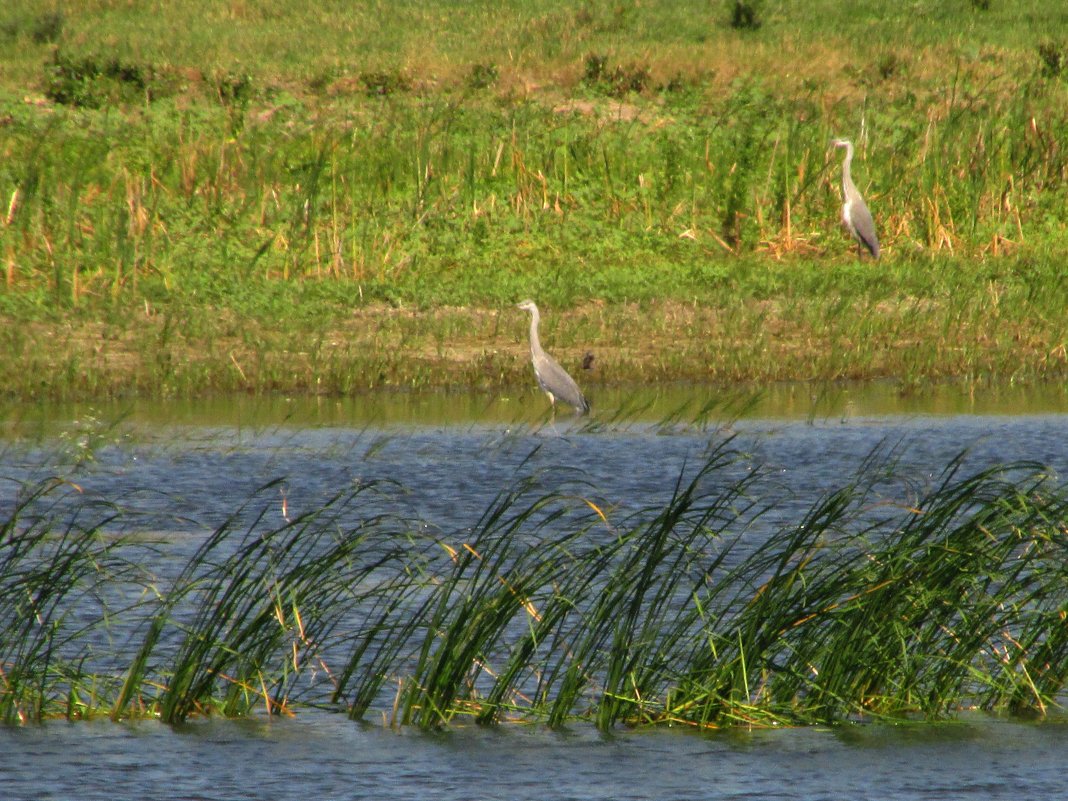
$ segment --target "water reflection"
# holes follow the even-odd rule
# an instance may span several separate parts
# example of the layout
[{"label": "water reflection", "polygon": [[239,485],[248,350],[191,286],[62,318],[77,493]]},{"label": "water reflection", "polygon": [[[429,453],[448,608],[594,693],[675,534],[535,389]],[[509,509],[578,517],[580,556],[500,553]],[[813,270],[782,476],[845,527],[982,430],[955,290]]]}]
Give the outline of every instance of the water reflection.
[{"label": "water reflection", "polygon": [[[55,475],[77,481],[81,496],[107,499],[140,516],[144,528],[177,533],[217,527],[253,496],[272,505],[270,523],[316,508],[335,495],[377,482],[396,491],[366,497],[361,513],[395,514],[449,531],[472,526],[500,492],[527,479],[533,492],[561,492],[593,497],[601,507],[618,516],[659,505],[718,448],[730,447],[734,459],[712,478],[728,486],[755,472],[761,475],[754,489],[777,497],[776,512],[783,517],[810,507],[813,499],[875,466],[894,478],[884,490],[900,502],[931,484],[960,453],[973,469],[1020,460],[1037,461],[1063,476],[1068,468],[1068,438],[1064,437],[1063,387],[1005,390],[978,398],[947,389],[924,402],[902,396],[886,385],[815,390],[807,385],[785,385],[757,393],[718,394],[694,387],[608,395],[592,418],[530,416],[530,407],[545,407],[540,395],[518,400],[444,394],[371,396],[345,400],[238,397],[195,402],[140,402],[93,409],[68,406],[21,408],[6,415],[6,445],[0,440],[0,467],[8,488],[0,488],[0,511],[10,510],[17,485]],[[609,420],[609,405],[618,402],[617,423]]]},{"label": "water reflection", "polygon": [[[975,387],[947,384],[906,392],[893,382],[839,383],[796,382],[754,387],[717,387],[683,384],[648,387],[602,387],[595,390],[592,426],[656,423],[710,424],[739,419],[842,421],[862,417],[973,415],[1029,415],[1068,412],[1068,383],[991,386],[978,391]],[[71,420],[127,421],[146,425],[247,427],[260,428],[267,426],[379,428],[421,426],[551,427],[548,404],[542,394],[529,390],[502,394],[466,391],[382,392],[346,397],[229,396],[194,400],[135,400],[68,404],[11,404],[0,407],[0,424],[25,430]],[[586,421],[561,412],[554,424],[559,428],[588,425]]]}]

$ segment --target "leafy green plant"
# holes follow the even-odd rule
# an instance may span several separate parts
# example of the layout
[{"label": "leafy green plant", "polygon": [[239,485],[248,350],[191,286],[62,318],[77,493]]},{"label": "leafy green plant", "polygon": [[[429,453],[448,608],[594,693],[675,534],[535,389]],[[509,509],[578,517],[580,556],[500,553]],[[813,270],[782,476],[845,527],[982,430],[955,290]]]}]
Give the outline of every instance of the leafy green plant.
[{"label": "leafy green plant", "polygon": [[71,57],[56,49],[52,63],[47,69],[46,96],[59,104],[95,109],[110,103],[143,103],[152,99],[151,86],[154,74],[151,67],[126,62],[114,57]]},{"label": "leafy green plant", "polygon": [[759,0],[731,0],[728,4],[729,18],[729,23],[732,28],[740,30],[758,30],[762,24],[760,16],[761,9]]},{"label": "leafy green plant", "polygon": [[651,76],[649,68],[643,65],[609,67],[608,56],[591,54],[585,58],[584,83],[602,93],[615,97],[622,97],[632,93],[641,93],[651,86]]},{"label": "leafy green plant", "polygon": [[402,72],[398,71],[386,72],[380,71],[376,72],[365,72],[360,75],[360,80],[364,87],[365,93],[370,96],[386,97],[401,92],[407,92],[411,90],[412,86],[410,78]]},{"label": "leafy green plant", "polygon": [[491,87],[496,84],[499,78],[499,70],[496,64],[490,63],[475,63],[471,68],[467,78],[467,84],[470,89],[485,89]]},{"label": "leafy green plant", "polygon": [[54,43],[59,41],[66,18],[62,11],[48,11],[40,14],[34,18],[30,31],[31,39],[38,44]]},{"label": "leafy green plant", "polygon": [[253,77],[246,73],[239,73],[227,71],[215,75],[215,86],[220,100],[224,106],[246,106],[253,96]]},{"label": "leafy green plant", "polygon": [[1058,77],[1068,62],[1068,49],[1052,41],[1044,41],[1037,46],[1037,50],[1041,63],[1041,68],[1044,75],[1051,77]]},{"label": "leafy green plant", "polygon": [[14,14],[0,22],[0,34],[10,40],[14,40],[21,34],[28,34],[31,41],[36,45],[51,44],[57,42],[61,36],[66,18],[62,11],[55,10],[22,15]]}]

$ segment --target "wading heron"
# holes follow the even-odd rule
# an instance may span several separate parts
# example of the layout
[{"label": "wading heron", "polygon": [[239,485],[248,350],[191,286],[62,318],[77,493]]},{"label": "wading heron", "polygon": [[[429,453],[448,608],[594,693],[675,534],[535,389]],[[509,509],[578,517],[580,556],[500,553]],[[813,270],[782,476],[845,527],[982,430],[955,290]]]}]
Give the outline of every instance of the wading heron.
[{"label": "wading heron", "polygon": [[540,345],[538,330],[540,315],[536,304],[531,300],[525,300],[516,307],[531,313],[530,339],[531,359],[539,387],[548,395],[554,411],[556,400],[560,400],[572,406],[581,414],[589,413],[590,407],[575,381]]},{"label": "wading heron", "polygon": [[857,242],[859,252],[866,248],[874,258],[879,259],[880,248],[873,220],[870,212],[851,178],[851,167],[854,151],[852,143],[845,139],[836,139],[833,143],[836,148],[846,148],[846,153],[842,169],[843,202],[842,211],[842,222]]}]

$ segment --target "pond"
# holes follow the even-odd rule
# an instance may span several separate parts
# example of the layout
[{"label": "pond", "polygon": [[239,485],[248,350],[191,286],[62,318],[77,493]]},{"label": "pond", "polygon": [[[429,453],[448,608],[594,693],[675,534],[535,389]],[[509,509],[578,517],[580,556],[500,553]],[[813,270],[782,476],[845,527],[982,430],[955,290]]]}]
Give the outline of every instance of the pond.
[{"label": "pond", "polygon": [[154,722],[116,724],[108,722],[56,723],[0,731],[0,778],[6,799],[45,801],[173,798],[178,799],[386,799],[400,801],[451,801],[485,799],[617,801],[655,799],[852,799],[930,799],[934,801],[1062,798],[1068,788],[1064,770],[1068,725],[1008,723],[985,719],[907,727],[883,726],[696,734],[672,730],[632,731],[607,736],[582,728],[553,733],[540,728],[489,728],[462,726],[432,734],[361,726],[338,716],[312,712],[281,720],[202,721],[171,728]]},{"label": "pond", "polygon": [[[1064,387],[1004,389],[974,395],[951,389],[903,398],[889,386],[814,388],[794,384],[754,393],[719,394],[697,388],[602,392],[591,419],[545,415],[541,396],[489,399],[467,394],[378,396],[345,400],[220,399],[213,402],[4,409],[0,450],[0,512],[9,512],[17,486],[56,473],[78,484],[79,496],[119,500],[153,539],[182,555],[253,497],[280,520],[314,508],[338,493],[376,481],[397,489],[368,501],[387,513],[449,533],[469,530],[501,492],[532,476],[540,491],[582,492],[615,518],[669,500],[679,481],[725,443],[739,455],[731,480],[760,469],[755,491],[776,495],[779,519],[811,507],[811,501],[873,465],[894,465],[886,492],[906,495],[936,483],[956,458],[970,470],[1027,459],[1042,464],[1058,477],[1068,474],[1068,398]],[[970,713],[957,721],[936,724],[868,725],[699,733],[680,729],[618,730],[608,736],[583,723],[557,731],[524,724],[482,727],[464,723],[435,734],[350,721],[342,715],[303,709],[294,718],[194,721],[186,724],[79,722],[0,728],[0,781],[6,798],[247,798],[289,797],[407,799],[534,798],[739,798],[743,797],[944,799],[1053,798],[1068,792],[1063,766],[1068,727],[1062,718],[1030,723]]]}]

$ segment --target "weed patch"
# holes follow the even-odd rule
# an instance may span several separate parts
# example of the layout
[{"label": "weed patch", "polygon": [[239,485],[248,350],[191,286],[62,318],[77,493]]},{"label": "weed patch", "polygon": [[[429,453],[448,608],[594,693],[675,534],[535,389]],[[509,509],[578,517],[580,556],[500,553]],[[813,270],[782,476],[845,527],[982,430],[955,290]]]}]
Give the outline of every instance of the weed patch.
[{"label": "weed patch", "polygon": [[92,109],[100,108],[111,103],[143,104],[153,99],[154,70],[149,66],[130,63],[111,57],[71,57],[57,50],[48,71],[46,96],[59,104]]},{"label": "weed patch", "polygon": [[739,30],[750,31],[759,29],[762,24],[761,15],[761,3],[757,0],[729,0],[728,5],[730,27]]},{"label": "weed patch", "polygon": [[27,35],[35,45],[55,44],[61,37],[66,18],[62,11],[47,11],[22,15],[13,15],[0,23],[0,36],[9,40],[14,40],[21,35]]},{"label": "weed patch", "polygon": [[360,75],[360,81],[364,88],[365,93],[370,96],[381,97],[387,97],[399,92],[408,92],[413,87],[410,78],[402,72],[394,71],[392,72],[365,72]]},{"label": "weed patch", "polygon": [[1068,47],[1052,41],[1045,41],[1036,46],[1041,65],[1042,73],[1049,77],[1059,77],[1068,65]]},{"label": "weed patch", "polygon": [[496,64],[490,63],[478,63],[471,66],[467,79],[467,86],[472,89],[478,90],[487,89],[495,85],[499,78],[500,72]]},{"label": "weed patch", "polygon": [[584,83],[599,92],[614,97],[621,98],[630,93],[640,93],[649,88],[651,83],[650,69],[643,65],[610,67],[608,56],[590,54],[585,61]]}]

